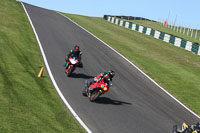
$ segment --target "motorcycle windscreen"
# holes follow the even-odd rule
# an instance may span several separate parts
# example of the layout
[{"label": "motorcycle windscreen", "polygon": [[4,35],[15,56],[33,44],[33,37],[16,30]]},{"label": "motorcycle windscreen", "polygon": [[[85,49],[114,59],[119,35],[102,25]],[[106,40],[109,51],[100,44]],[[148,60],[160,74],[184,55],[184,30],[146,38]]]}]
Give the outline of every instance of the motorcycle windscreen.
[{"label": "motorcycle windscreen", "polygon": [[73,63],[73,65],[77,63],[78,61],[74,59],[69,59],[71,63],[72,65]]}]

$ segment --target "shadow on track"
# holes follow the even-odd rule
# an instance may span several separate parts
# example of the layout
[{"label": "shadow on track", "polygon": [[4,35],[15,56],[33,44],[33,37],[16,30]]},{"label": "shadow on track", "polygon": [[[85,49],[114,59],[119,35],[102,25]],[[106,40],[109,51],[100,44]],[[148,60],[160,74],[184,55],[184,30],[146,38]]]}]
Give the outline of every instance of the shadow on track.
[{"label": "shadow on track", "polygon": [[124,101],[113,100],[109,98],[105,97],[98,97],[100,98],[96,99],[95,103],[102,104],[107,104],[120,105],[126,104],[129,105],[133,105],[131,103],[123,102]]},{"label": "shadow on track", "polygon": [[87,75],[80,73],[73,73],[69,76],[72,78],[80,78],[87,79],[94,78],[94,76]]}]

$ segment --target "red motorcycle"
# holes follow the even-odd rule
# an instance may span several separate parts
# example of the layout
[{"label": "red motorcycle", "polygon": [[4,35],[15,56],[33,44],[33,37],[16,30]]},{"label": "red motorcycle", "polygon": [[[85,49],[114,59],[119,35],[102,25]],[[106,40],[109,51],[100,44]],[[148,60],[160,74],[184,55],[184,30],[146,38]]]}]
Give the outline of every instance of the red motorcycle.
[{"label": "red motorcycle", "polygon": [[79,62],[77,58],[78,57],[69,57],[68,60],[69,60],[66,65],[65,70],[65,74],[66,72],[67,76],[70,76],[73,71],[74,71],[76,67]]},{"label": "red motorcycle", "polygon": [[91,102],[95,101],[97,98],[106,92],[108,92],[110,87],[111,84],[112,86],[112,83],[106,83],[102,80],[101,80],[98,82],[92,83],[90,86],[87,79],[85,82],[85,86],[82,91],[82,93],[83,95],[88,97]]}]

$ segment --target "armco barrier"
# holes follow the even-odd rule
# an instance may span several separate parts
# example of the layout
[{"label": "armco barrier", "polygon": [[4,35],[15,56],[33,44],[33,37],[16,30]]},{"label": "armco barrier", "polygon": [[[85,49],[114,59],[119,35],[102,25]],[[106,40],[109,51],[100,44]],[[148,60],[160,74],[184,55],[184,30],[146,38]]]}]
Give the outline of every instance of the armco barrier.
[{"label": "armco barrier", "polygon": [[174,45],[178,47],[184,48],[185,50],[190,51],[198,55],[200,55],[200,45],[197,43],[191,42],[175,36],[159,31],[146,27],[136,24],[132,23],[134,22],[129,22],[122,20],[121,20],[115,16],[115,17],[107,15],[104,15],[104,19],[110,22],[115,24],[132,30],[137,31],[144,34],[153,36],[154,38],[162,40],[166,42]]}]

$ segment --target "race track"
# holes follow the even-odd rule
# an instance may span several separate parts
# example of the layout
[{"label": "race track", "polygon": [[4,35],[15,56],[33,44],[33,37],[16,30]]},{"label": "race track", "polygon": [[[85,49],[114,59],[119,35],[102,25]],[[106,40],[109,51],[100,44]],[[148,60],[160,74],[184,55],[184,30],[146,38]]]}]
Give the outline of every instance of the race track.
[{"label": "race track", "polygon": [[[134,67],[115,52],[113,51],[104,44],[76,25],[69,20],[57,13],[53,11],[25,4],[24,4],[36,30],[48,61],[51,70],[59,88],[67,100],[78,115],[86,124],[92,132],[97,133],[171,133],[173,124],[180,124],[183,122],[193,123],[200,120],[193,115],[174,100]],[[111,69],[117,73],[113,80],[113,85],[108,93],[104,95],[95,103],[91,103],[87,97],[82,96],[81,91],[84,86],[85,80],[93,77],[102,72],[105,72]],[[77,68],[70,78],[64,72],[64,61],[65,57],[75,44],[79,45],[83,53],[82,60],[84,67],[82,68]]]}]

